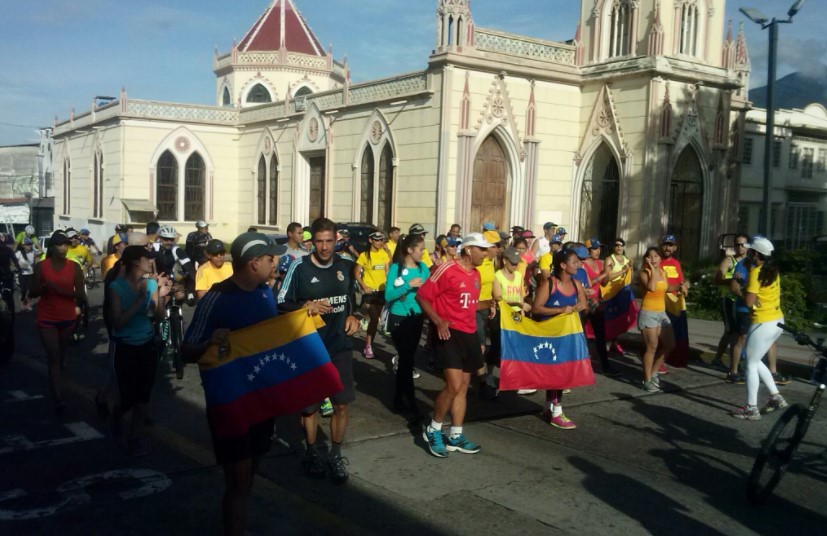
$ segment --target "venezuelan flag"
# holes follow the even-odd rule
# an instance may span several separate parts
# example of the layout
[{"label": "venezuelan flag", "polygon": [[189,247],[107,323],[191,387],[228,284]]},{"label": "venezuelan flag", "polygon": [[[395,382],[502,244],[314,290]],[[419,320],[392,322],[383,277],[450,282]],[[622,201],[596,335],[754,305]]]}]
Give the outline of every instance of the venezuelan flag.
[{"label": "venezuelan flag", "polygon": [[638,310],[631,287],[632,272],[630,269],[624,277],[613,280],[607,280],[601,288],[601,293],[604,303],[605,337],[607,341],[613,340],[635,326],[637,321]]},{"label": "venezuelan flag", "polygon": [[594,384],[594,378],[586,341],[578,314],[562,315],[540,322],[525,318],[515,321],[509,308],[500,303],[501,335],[502,346],[501,363],[500,390],[535,389],[563,389]]},{"label": "venezuelan flag", "polygon": [[211,346],[198,362],[206,399],[207,415],[214,433],[219,439],[244,435],[252,425],[273,417],[293,413],[342,390],[340,378],[316,329],[324,325],[320,317],[309,317],[304,309],[285,315],[281,315],[252,326],[232,332],[229,337],[229,350],[226,355],[221,354],[217,346]]},{"label": "venezuelan flag", "polygon": [[675,342],[675,348],[665,359],[666,363],[672,366],[679,367],[687,367],[689,356],[689,346],[688,323],[685,298],[674,293],[666,293],[666,311],[672,325]]}]

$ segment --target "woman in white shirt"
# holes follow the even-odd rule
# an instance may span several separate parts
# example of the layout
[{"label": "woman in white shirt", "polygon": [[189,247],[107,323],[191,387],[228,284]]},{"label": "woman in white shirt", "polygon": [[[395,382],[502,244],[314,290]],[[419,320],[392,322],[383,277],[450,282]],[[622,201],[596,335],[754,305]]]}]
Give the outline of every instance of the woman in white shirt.
[{"label": "woman in white shirt", "polygon": [[25,238],[16,252],[16,256],[20,268],[20,272],[18,276],[21,296],[21,302],[23,311],[32,311],[29,295],[29,290],[36,258],[33,248],[33,243],[31,239]]}]

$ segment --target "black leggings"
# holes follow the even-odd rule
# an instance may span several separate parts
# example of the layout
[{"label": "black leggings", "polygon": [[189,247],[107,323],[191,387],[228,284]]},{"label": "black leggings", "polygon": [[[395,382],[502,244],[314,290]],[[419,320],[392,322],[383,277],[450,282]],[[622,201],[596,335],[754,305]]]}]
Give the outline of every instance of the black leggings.
[{"label": "black leggings", "polygon": [[605,333],[605,324],[604,313],[601,309],[587,314],[588,318],[591,322],[592,327],[595,335],[595,342],[599,358],[604,371],[609,365],[608,353],[606,348]]},{"label": "black leggings", "polygon": [[394,345],[399,356],[396,377],[396,390],[394,400],[396,404],[405,406],[411,409],[415,409],[415,398],[413,378],[414,358],[422,334],[424,319],[422,314],[412,314],[408,316],[402,316],[390,314],[388,320],[388,326]]}]

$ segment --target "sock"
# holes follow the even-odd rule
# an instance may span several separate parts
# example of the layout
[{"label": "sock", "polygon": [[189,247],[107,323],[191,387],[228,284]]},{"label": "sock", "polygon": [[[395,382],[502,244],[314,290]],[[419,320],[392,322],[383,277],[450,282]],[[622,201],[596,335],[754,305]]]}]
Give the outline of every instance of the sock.
[{"label": "sock", "polygon": [[341,456],[341,449],[342,443],[338,443],[331,441],[330,456],[334,457]]},{"label": "sock", "polygon": [[432,419],[432,421],[427,430],[429,432],[441,431],[442,427],[442,423],[436,421]]},{"label": "sock", "polygon": [[547,401],[548,410],[551,411],[553,410],[554,405],[553,401]]},{"label": "sock", "polygon": [[756,410],[758,409],[757,405],[749,405],[748,403],[747,408],[750,410]]},{"label": "sock", "polygon": [[452,439],[455,439],[462,435],[463,431],[463,427],[461,426],[451,426],[450,429],[450,433],[449,437]]},{"label": "sock", "polygon": [[561,405],[555,405],[551,407],[552,411],[552,417],[559,417],[563,413]]}]

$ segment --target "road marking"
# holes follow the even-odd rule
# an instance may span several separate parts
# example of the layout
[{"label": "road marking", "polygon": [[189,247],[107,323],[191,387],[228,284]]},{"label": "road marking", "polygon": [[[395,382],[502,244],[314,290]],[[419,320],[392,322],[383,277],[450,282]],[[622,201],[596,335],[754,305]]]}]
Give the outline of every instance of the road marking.
[{"label": "road marking", "polygon": [[99,439],[105,437],[85,422],[77,422],[63,425],[72,435],[68,437],[37,442],[33,442],[24,436],[18,434],[5,436],[0,439],[0,444],[7,445],[3,448],[0,448],[0,455],[16,452],[46,448],[74,443],[84,441]]},{"label": "road marking", "polygon": [[16,390],[14,391],[7,391],[11,397],[2,401],[5,403],[16,402],[20,402],[33,400],[40,399],[44,398],[43,395],[29,395],[23,391]]}]

